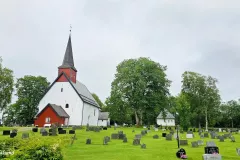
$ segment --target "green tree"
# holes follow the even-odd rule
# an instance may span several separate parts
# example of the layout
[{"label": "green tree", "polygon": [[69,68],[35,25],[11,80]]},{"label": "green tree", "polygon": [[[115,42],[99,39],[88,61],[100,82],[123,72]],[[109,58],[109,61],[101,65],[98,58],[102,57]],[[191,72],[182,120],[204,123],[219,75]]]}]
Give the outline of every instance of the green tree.
[{"label": "green tree", "polygon": [[45,77],[37,76],[25,76],[22,78],[17,79],[16,87],[18,99],[15,105],[16,105],[17,111],[15,114],[16,118],[21,125],[31,124],[33,121],[34,116],[37,114],[38,110],[37,106],[45,93],[50,83],[49,83]]},{"label": "green tree", "polygon": [[201,117],[205,116],[205,122],[206,130],[208,130],[208,125],[209,121],[208,117],[212,117],[211,121],[213,121],[213,118],[219,109],[221,101],[220,94],[219,96],[219,91],[216,85],[217,81],[217,79],[213,78],[210,76],[207,77],[197,73],[193,72],[188,72],[188,71],[183,73],[182,78],[183,76],[182,85],[182,92],[186,97],[188,100],[191,107],[191,113],[197,117],[192,117],[192,118],[197,120],[199,124],[199,128],[200,127]]},{"label": "green tree", "polygon": [[101,100],[99,98],[95,93],[92,93],[93,98],[94,98],[102,110],[104,107],[105,107]]},{"label": "green tree", "polygon": [[[162,109],[162,112],[166,106],[168,102],[167,98],[169,94],[169,90],[170,82],[167,78],[165,72],[167,68],[166,66],[163,66],[147,58],[139,58],[137,59],[130,59],[122,61],[117,67],[117,73],[115,74],[115,78],[112,83],[110,99],[113,106],[117,107],[117,105],[120,101],[122,105],[135,115],[136,123],[138,125],[142,125],[143,116],[145,116],[144,119],[147,119],[149,124],[149,121],[155,121],[156,117]],[[119,97],[117,98],[111,98],[112,97]]]},{"label": "green tree", "polygon": [[3,67],[2,62],[2,60],[0,56],[0,111],[2,111],[6,109],[9,103],[11,103],[12,94],[13,90],[14,82],[13,71],[5,67]]}]

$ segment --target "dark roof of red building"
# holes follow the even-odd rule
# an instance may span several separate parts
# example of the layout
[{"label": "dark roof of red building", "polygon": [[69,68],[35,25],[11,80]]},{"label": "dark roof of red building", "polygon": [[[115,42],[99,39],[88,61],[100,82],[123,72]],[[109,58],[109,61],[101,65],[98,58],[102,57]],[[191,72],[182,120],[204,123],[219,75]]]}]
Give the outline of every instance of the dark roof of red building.
[{"label": "dark roof of red building", "polygon": [[35,116],[38,117],[47,107],[51,107],[54,111],[59,117],[63,117],[68,118],[69,116],[65,111],[60,105],[53,104],[49,104],[44,108],[43,108],[41,112],[40,112]]}]

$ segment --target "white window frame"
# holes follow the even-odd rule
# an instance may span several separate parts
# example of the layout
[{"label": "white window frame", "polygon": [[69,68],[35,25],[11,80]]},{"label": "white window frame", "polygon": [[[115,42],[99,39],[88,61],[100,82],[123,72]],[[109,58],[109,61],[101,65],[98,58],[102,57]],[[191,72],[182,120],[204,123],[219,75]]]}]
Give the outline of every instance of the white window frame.
[{"label": "white window frame", "polygon": [[45,119],[45,123],[50,123],[51,119],[50,117],[46,117]]}]

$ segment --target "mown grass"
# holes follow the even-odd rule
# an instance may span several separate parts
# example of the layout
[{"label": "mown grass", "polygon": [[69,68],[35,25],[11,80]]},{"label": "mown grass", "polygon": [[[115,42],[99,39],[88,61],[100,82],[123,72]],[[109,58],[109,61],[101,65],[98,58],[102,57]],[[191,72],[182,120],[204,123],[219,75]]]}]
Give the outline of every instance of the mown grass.
[{"label": "mown grass", "polygon": [[[145,143],[147,145],[147,149],[141,149],[140,146],[133,146],[132,142],[136,134],[140,134],[142,128],[134,128],[135,132],[136,133],[132,133],[133,128],[118,128],[115,131],[114,128],[108,128],[108,130],[103,130],[99,132],[87,132],[84,130],[76,130],[76,135],[77,139],[71,147],[70,141],[66,141],[66,147],[63,148],[64,159],[69,160],[78,160],[82,159],[87,160],[144,160],[148,159],[155,160],[176,160],[177,145],[177,141],[173,139],[173,141],[167,141],[163,138],[161,136],[162,131],[155,132],[153,130],[141,139],[141,143]],[[236,153],[236,148],[240,147],[240,134],[232,133],[236,140],[236,142],[230,142],[230,139],[226,139],[225,142],[221,142],[217,139],[213,139],[207,138],[203,139],[205,144],[208,141],[215,141],[224,160],[236,160],[240,158]],[[181,146],[186,150],[187,154],[189,160],[202,160],[202,154],[204,154],[204,149],[205,145],[194,148],[191,147],[191,141],[201,140],[196,131],[194,139],[188,139],[188,146]],[[103,145],[103,136],[111,136],[112,133],[116,133],[121,130],[127,135],[128,141],[127,143],[123,143],[122,140],[112,140],[107,145]],[[35,133],[34,135],[30,134],[30,136],[35,136],[47,139],[49,139],[49,141],[53,141],[57,137],[41,137],[40,133]],[[64,139],[69,138],[70,140],[71,135],[58,135],[57,139]],[[88,145],[85,144],[88,137],[92,140],[92,144]],[[158,134],[160,137],[159,139],[153,139],[153,135]],[[181,139],[185,139],[187,133],[180,135]],[[10,138],[7,136],[0,136],[0,138]],[[21,137],[21,134],[19,133],[17,138]],[[220,135],[225,133],[219,133]]]}]

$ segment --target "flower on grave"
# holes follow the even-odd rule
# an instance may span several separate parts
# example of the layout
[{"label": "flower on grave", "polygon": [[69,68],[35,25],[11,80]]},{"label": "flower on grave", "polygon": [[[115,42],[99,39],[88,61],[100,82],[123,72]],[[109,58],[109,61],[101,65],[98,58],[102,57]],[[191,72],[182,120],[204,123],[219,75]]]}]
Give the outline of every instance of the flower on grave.
[{"label": "flower on grave", "polygon": [[181,158],[187,158],[187,156],[185,155],[181,155],[180,159]]},{"label": "flower on grave", "polygon": [[212,153],[215,154],[219,154],[216,152]]}]

